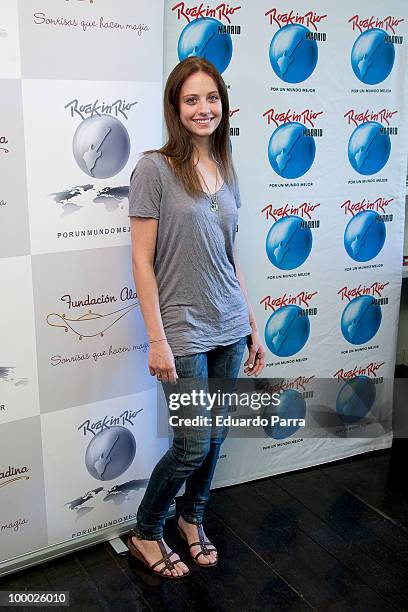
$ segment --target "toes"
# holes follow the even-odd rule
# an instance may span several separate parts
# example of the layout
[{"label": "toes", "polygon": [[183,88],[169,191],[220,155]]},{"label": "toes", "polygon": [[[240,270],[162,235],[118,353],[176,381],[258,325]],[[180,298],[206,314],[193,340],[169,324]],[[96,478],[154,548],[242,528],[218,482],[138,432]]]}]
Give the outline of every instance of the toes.
[{"label": "toes", "polygon": [[175,567],[176,567],[178,571],[178,575],[183,575],[187,573],[188,573],[189,570],[187,566],[182,562],[178,563]]},{"label": "toes", "polygon": [[213,551],[211,551],[209,555],[203,555],[200,560],[201,564],[202,563],[201,559],[202,559],[206,560],[203,562],[206,564],[212,564],[216,562],[217,560],[217,556],[215,552]]}]

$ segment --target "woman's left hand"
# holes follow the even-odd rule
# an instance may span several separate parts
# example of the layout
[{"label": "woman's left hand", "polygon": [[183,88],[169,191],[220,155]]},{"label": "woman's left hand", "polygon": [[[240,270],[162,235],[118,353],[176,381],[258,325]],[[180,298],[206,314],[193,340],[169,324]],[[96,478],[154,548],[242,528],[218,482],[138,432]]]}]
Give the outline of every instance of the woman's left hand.
[{"label": "woman's left hand", "polygon": [[261,373],[265,365],[265,350],[259,338],[259,335],[257,331],[253,331],[251,335],[249,335],[247,343],[249,352],[249,357],[244,363],[244,372],[249,376],[253,375],[257,375]]}]

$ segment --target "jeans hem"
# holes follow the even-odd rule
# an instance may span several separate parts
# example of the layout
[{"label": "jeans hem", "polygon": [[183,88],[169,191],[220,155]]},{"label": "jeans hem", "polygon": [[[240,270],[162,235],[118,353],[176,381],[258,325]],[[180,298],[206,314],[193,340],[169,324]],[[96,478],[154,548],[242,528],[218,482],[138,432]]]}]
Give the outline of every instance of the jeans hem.
[{"label": "jeans hem", "polygon": [[136,525],[133,529],[134,533],[135,532],[138,539],[154,541],[158,541],[162,539],[163,535],[159,535],[159,536],[149,534],[141,530]]},{"label": "jeans hem", "polygon": [[189,523],[194,524],[201,524],[203,519],[201,518],[193,517],[190,515],[185,515],[184,512],[181,512],[181,515],[184,520]]}]

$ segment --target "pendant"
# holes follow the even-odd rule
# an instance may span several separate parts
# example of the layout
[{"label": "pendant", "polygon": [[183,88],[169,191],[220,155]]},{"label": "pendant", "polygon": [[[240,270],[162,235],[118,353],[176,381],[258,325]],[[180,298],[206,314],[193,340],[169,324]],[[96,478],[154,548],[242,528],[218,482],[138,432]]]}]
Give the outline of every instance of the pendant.
[{"label": "pendant", "polygon": [[211,211],[216,212],[218,211],[218,203],[216,197],[211,197],[211,205],[210,207]]}]

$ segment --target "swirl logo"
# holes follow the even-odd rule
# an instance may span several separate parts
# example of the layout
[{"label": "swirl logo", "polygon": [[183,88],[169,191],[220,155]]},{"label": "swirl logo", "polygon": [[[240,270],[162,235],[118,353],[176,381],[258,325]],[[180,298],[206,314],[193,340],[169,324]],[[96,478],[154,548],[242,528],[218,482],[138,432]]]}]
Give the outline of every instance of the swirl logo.
[{"label": "swirl logo", "polygon": [[380,305],[376,303],[375,299],[367,295],[359,296],[351,300],[346,306],[342,314],[341,321],[341,330],[344,337],[349,343],[356,345],[364,344],[374,337],[380,326],[382,318],[382,313]]},{"label": "swirl logo", "polygon": [[271,315],[266,324],[265,331],[265,341],[270,351],[277,356],[284,357],[294,355],[302,349],[308,340],[310,332],[310,322],[308,317],[299,306],[291,304],[278,309]]},{"label": "swirl logo", "polygon": [[266,241],[266,249],[267,255],[271,263],[278,268],[284,270],[291,270],[297,268],[305,262],[311,251],[312,245],[312,232],[300,217],[292,215],[281,219],[274,223],[269,231]]},{"label": "swirl logo", "polygon": [[359,173],[365,175],[370,175],[379,172],[385,165],[389,158],[391,150],[391,141],[389,135],[382,130],[381,124],[375,121],[369,121],[358,126],[353,132],[349,140],[348,147],[348,156],[351,166]]},{"label": "swirl logo", "polygon": [[316,148],[313,136],[305,135],[305,128],[301,123],[295,122],[289,122],[280,126],[273,132],[269,141],[268,150],[268,155],[269,161],[274,171],[280,176],[284,178],[291,179],[297,178],[303,175],[309,170],[313,163],[315,156]]},{"label": "swirl logo", "polygon": [[369,261],[378,255],[383,247],[386,237],[386,227],[384,222],[380,215],[374,211],[362,211],[351,218],[345,230],[344,237],[344,246],[348,254],[353,260],[361,262]]},{"label": "swirl logo", "polygon": [[269,51],[269,57],[272,68],[277,76],[284,81],[290,83],[299,83],[307,79],[313,72],[317,64],[318,58],[318,49],[316,41],[309,37],[311,33],[307,27],[299,24],[285,26],[278,30],[271,40]]},{"label": "swirl logo", "polygon": [[385,80],[389,75],[393,67],[395,56],[394,44],[387,39],[388,37],[384,30],[378,28],[374,28],[365,31],[357,38],[352,48],[351,55],[351,65],[355,75],[361,82],[371,85],[377,84]]},{"label": "swirl logo", "polygon": [[109,178],[119,173],[127,163],[130,153],[130,141],[128,133],[122,122],[110,115],[101,115],[87,118],[80,123],[73,137],[73,153],[78,166],[89,176],[100,179]]},{"label": "swirl logo", "polygon": [[228,66],[231,60],[233,51],[232,39],[228,32],[223,32],[223,26],[220,21],[211,17],[193,20],[185,26],[180,35],[178,43],[178,56],[180,61],[190,57],[198,56],[213,63],[220,73],[224,72]]},{"label": "swirl logo", "polygon": [[345,423],[353,423],[360,420],[365,417],[373,405],[376,397],[376,390],[374,382],[366,376],[358,376],[346,382],[340,390],[337,396],[336,403],[336,410],[338,414]]},{"label": "swirl logo", "polygon": [[136,443],[133,435],[127,428],[120,426],[114,426],[101,431],[92,438],[87,448],[85,456],[85,463],[89,474],[98,480],[103,481],[111,480],[119,477],[129,468],[136,454]]},{"label": "swirl logo", "polygon": [[280,403],[278,407],[270,406],[265,407],[262,417],[266,418],[270,421],[272,416],[276,416],[280,419],[296,419],[295,424],[283,425],[279,423],[269,424],[263,427],[265,434],[270,437],[276,439],[284,439],[294,434],[299,428],[298,420],[306,417],[306,402],[302,395],[297,391],[289,388],[280,394]]}]

